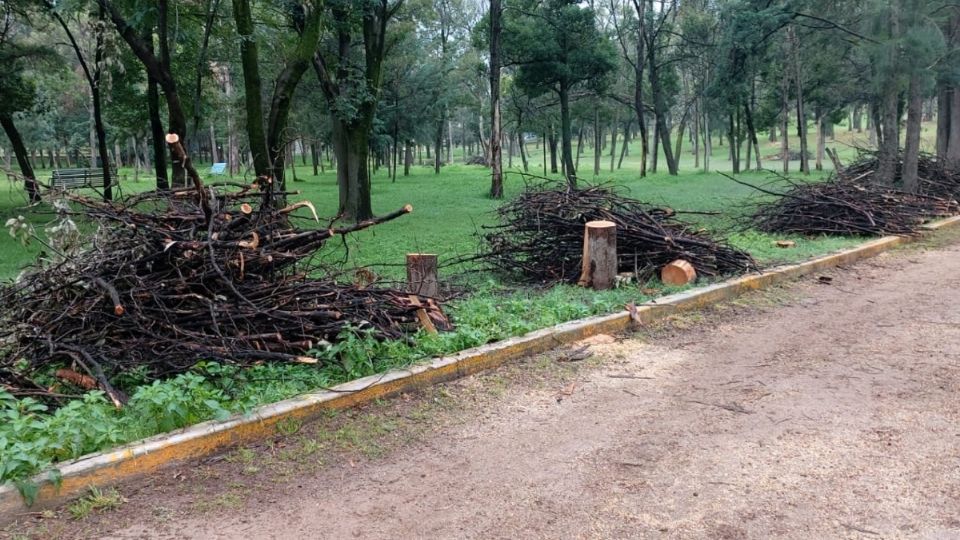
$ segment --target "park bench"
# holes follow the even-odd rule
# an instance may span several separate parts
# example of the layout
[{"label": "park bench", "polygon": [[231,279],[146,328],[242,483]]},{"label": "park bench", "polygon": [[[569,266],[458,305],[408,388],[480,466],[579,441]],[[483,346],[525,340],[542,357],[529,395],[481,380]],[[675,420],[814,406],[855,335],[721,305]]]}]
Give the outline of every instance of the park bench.
[{"label": "park bench", "polygon": [[[85,169],[61,169],[53,171],[50,180],[50,187],[56,189],[71,189],[89,187],[102,187],[103,170],[98,168],[87,168]],[[112,173],[112,184],[116,185],[116,174]]]}]

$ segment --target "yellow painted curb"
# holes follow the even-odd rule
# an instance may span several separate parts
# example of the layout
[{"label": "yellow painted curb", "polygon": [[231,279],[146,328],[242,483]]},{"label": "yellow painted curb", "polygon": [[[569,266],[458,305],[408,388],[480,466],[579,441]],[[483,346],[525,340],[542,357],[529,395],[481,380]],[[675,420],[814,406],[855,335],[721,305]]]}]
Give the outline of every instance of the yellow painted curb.
[{"label": "yellow painted curb", "polygon": [[[328,410],[343,409],[482,371],[520,357],[544,351],[597,334],[622,332],[631,326],[630,315],[622,312],[562,324],[514,338],[468,350],[406,369],[360,379],[340,385],[328,391],[313,393],[261,407],[248,415],[238,415],[224,421],[210,421],[136,442],[114,450],[85,456],[59,465],[63,483],[56,489],[43,474],[35,478],[42,486],[34,507],[26,507],[16,489],[8,484],[0,487],[0,524],[11,521],[24,512],[51,507],[79,494],[90,486],[105,486],[155,471],[165,466],[211,454],[230,446],[275,435],[277,422],[288,419],[309,420]],[[808,274],[871,257],[912,240],[904,237],[883,237],[850,249],[797,264],[789,265],[660,298],[638,307],[638,315],[643,322],[651,322],[677,312],[695,309],[736,297],[744,293],[791,280]],[[932,231],[960,224],[960,215],[923,227]]]}]

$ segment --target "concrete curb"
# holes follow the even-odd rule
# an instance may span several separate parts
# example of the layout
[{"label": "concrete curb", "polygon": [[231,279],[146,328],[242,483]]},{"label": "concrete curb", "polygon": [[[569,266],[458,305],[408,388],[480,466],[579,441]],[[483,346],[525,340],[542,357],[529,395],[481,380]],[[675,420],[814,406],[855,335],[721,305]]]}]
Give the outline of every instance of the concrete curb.
[{"label": "concrete curb", "polygon": [[[106,452],[88,455],[60,465],[62,482],[58,489],[42,474],[35,479],[41,486],[36,503],[29,509],[11,484],[0,486],[0,524],[11,521],[22,513],[55,506],[93,486],[109,485],[155,471],[165,466],[211,454],[230,446],[275,435],[277,422],[290,419],[309,420],[328,410],[343,409],[482,371],[523,356],[541,352],[597,334],[622,332],[631,326],[629,313],[621,313],[574,321],[462,352],[405,369],[351,381],[329,390],[309,394],[261,407],[248,415],[236,416],[224,421],[211,421],[153,437]],[[901,237],[883,237],[850,249],[797,264],[789,265],[660,298],[638,307],[637,314],[642,322],[651,322],[681,311],[691,310],[736,297],[742,294],[823,270],[872,257],[914,239]],[[925,226],[926,230],[932,231],[960,225],[960,215]]]}]

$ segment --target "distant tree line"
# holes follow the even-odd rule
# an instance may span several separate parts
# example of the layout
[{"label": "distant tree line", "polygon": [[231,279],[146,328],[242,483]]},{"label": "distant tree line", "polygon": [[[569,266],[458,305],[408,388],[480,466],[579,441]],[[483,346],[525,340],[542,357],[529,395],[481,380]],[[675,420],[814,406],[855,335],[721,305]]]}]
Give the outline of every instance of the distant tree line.
[{"label": "distant tree line", "polygon": [[[153,178],[159,190],[185,183],[183,166],[166,153],[163,135],[177,132],[196,159],[227,162],[231,173],[272,176],[283,186],[296,159],[315,170],[335,167],[342,216],[359,220],[373,216],[372,171],[384,167],[394,180],[417,163],[430,165],[438,175],[455,150],[491,167],[490,197],[502,197],[504,166],[532,170],[528,144],[544,145],[544,173],[562,175],[570,184],[622,166],[632,141],[640,141],[638,176],[661,172],[678,175],[683,155],[693,159],[692,169],[710,171],[716,146],[723,145],[733,172],[763,168],[771,157],[786,174],[797,157],[800,174],[824,167],[826,142],[841,121],[879,151],[879,181],[892,184],[901,172],[904,189],[916,190],[918,157],[923,150],[960,166],[960,5],[922,0],[849,1],[797,0],[587,0],[326,0],[0,0],[0,144],[7,172],[20,176],[31,200],[38,200],[35,167],[91,166],[104,169],[104,197],[111,198],[110,176],[117,166],[132,166]],[[935,145],[922,147],[921,122],[936,120]],[[580,163],[587,146],[593,146],[593,164]],[[775,156],[764,155],[771,144],[778,145]]]}]

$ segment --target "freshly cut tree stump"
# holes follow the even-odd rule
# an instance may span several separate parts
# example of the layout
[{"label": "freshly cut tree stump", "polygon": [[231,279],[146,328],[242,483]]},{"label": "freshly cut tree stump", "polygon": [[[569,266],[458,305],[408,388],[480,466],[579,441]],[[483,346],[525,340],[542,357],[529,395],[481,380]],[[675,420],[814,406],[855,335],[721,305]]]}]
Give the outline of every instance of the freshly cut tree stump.
[{"label": "freshly cut tree stump", "polygon": [[590,221],[585,224],[584,234],[582,272],[578,282],[579,286],[590,287],[596,290],[606,290],[614,287],[618,270],[616,232],[617,227],[615,223],[610,221]]},{"label": "freshly cut tree stump", "polygon": [[436,254],[430,254],[410,253],[406,255],[407,278],[407,290],[412,293],[433,298],[438,295],[438,281],[437,277],[438,257]]},{"label": "freshly cut tree stump", "polygon": [[692,264],[682,259],[678,259],[664,266],[661,272],[661,280],[664,284],[676,286],[688,284],[697,278],[696,271]]}]

